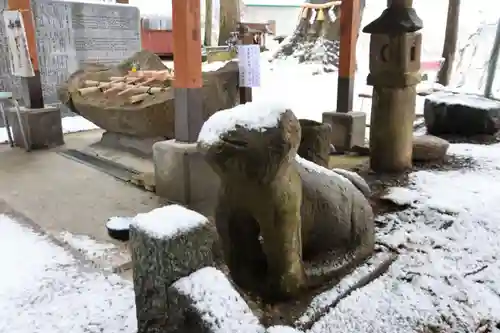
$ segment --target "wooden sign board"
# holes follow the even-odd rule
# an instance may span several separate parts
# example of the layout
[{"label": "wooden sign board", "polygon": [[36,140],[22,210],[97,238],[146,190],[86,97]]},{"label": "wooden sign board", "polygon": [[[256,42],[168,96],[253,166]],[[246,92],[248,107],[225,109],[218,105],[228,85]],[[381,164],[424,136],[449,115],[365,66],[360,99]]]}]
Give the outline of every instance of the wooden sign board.
[{"label": "wooden sign board", "polygon": [[6,10],[3,12],[3,16],[5,27],[5,31],[10,59],[10,67],[12,75],[20,77],[34,77],[35,75],[28,47],[25,28],[24,26],[23,17],[20,11],[16,10]]}]

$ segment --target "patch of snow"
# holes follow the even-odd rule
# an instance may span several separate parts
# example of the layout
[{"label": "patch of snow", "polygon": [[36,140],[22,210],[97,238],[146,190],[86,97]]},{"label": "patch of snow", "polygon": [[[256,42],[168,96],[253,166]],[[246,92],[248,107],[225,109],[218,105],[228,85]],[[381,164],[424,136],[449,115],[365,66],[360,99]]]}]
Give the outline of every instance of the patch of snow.
[{"label": "patch of snow", "polygon": [[491,109],[496,110],[500,108],[500,102],[494,100],[488,99],[482,96],[475,95],[469,94],[456,94],[444,91],[445,92],[438,92],[428,95],[427,99],[435,103],[441,103],[449,105],[461,105],[473,107],[479,107],[483,109]]},{"label": "patch of snow", "polygon": [[[66,117],[62,118],[62,123],[63,133],[65,134],[98,129],[99,127],[84,118],[80,116],[73,116],[71,117]],[[6,131],[5,127],[0,127],[0,144],[8,141],[7,131]]]},{"label": "patch of snow", "polygon": [[493,184],[500,182],[500,144],[486,146],[462,144],[450,146],[450,154],[475,159],[476,168],[448,171],[421,171],[409,174],[410,189],[422,195],[408,209],[377,217],[377,242],[399,249],[400,254],[387,273],[367,286],[352,293],[313,326],[309,333],[392,332],[397,333],[431,331],[454,332],[477,332],[480,326],[489,325],[492,333],[500,322],[500,283],[496,277],[500,275],[499,255],[500,251],[500,225],[497,220],[500,215],[500,191]]},{"label": "patch of snow", "polygon": [[129,217],[119,217],[115,216],[113,217],[112,217],[107,221],[106,226],[108,229],[115,230],[127,230],[129,229],[133,219]]},{"label": "patch of snow", "polygon": [[295,324],[301,326],[310,322],[314,317],[323,312],[348,294],[350,290],[368,276],[372,274],[384,263],[391,259],[391,254],[381,253],[380,254],[376,254],[363,265],[354,270],[354,271],[342,279],[335,287],[320,294],[314,297],[308,308]]},{"label": "patch of snow", "polygon": [[93,265],[107,271],[111,271],[116,268],[131,261],[131,257],[130,253],[126,247],[121,247],[111,243],[107,243],[99,242],[86,235],[76,235],[66,231],[64,231],[55,236],[73,249],[81,253],[84,257],[86,259],[91,261]]},{"label": "patch of snow", "polygon": [[73,116],[71,117],[66,117],[62,118],[62,124],[64,134],[91,130],[98,129],[99,129],[99,127],[81,116]]},{"label": "patch of snow", "polygon": [[187,297],[192,301],[194,306],[202,316],[203,320],[212,327],[212,331],[216,332],[227,333],[231,332],[238,333],[257,333],[265,331],[264,327],[260,324],[258,319],[253,313],[245,301],[233,287],[225,275],[218,270],[212,267],[205,267],[193,273],[187,277],[180,279],[171,285],[181,294]]},{"label": "patch of snow", "polygon": [[63,249],[51,243],[49,239],[21,226],[12,219],[4,215],[0,215],[0,256],[2,264],[2,274],[0,278],[0,332],[21,333],[71,332],[75,333],[98,332],[112,332],[133,333],[137,332],[133,285],[115,275],[105,275],[80,265],[72,256]]},{"label": "patch of snow", "polygon": [[348,179],[342,175],[319,165],[303,158],[298,155],[297,154],[295,160],[307,171],[311,173],[316,173],[328,175],[330,177],[334,178],[341,183],[348,184],[352,185],[352,182]]},{"label": "patch of snow", "polygon": [[89,259],[94,259],[102,257],[107,254],[111,250],[115,250],[117,247],[113,244],[100,243],[86,235],[75,235],[67,231],[63,231],[60,235],[61,239],[73,248],[77,250],[86,254]]},{"label": "patch of snow", "polygon": [[157,208],[147,213],[143,213],[139,214],[133,218],[132,225],[154,237],[161,238],[172,238],[182,233],[208,223],[208,219],[204,216],[194,211],[179,205],[170,205],[159,208]]},{"label": "patch of snow", "polygon": [[381,199],[387,200],[401,206],[407,205],[411,205],[421,201],[423,195],[418,191],[402,187],[391,187],[385,195],[381,196]]},{"label": "patch of snow", "polygon": [[217,62],[208,63],[204,63],[202,67],[202,70],[205,72],[209,72],[216,71],[225,66],[228,62],[229,61],[215,61]]},{"label": "patch of snow", "polygon": [[230,109],[220,111],[212,115],[203,125],[198,137],[198,141],[206,145],[212,145],[219,141],[222,135],[236,129],[238,127],[242,127],[251,130],[265,131],[269,128],[276,127],[283,113],[290,109],[283,103],[279,103],[268,100],[268,101],[253,102],[242,104]]},{"label": "patch of snow", "polygon": [[277,325],[279,326],[273,326],[268,328],[267,333],[302,333],[302,331],[300,331],[291,327],[287,326],[283,326]]},{"label": "patch of snow", "polygon": [[365,179],[355,172],[349,170],[336,168],[331,169],[331,171],[341,175],[346,178],[368,198],[371,194],[371,190],[368,184],[365,180]]}]

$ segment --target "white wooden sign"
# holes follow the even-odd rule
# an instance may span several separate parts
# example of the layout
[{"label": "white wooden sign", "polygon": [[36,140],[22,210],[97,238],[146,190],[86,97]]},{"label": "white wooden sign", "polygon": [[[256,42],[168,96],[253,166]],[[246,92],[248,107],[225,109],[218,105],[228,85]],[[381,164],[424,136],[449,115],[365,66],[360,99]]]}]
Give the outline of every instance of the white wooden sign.
[{"label": "white wooden sign", "polygon": [[244,87],[254,88],[260,86],[261,77],[260,72],[261,68],[260,63],[260,45],[238,45],[239,74],[239,86]]},{"label": "white wooden sign", "polygon": [[212,18],[211,35],[210,46],[217,46],[219,42],[220,18],[220,0],[212,0]]},{"label": "white wooden sign", "polygon": [[8,49],[9,47],[11,73],[15,76],[24,77],[33,77],[34,75],[33,65],[30,58],[26,35],[23,19],[21,12],[17,10],[5,10],[3,13],[3,17],[5,24],[5,31],[7,39]]}]

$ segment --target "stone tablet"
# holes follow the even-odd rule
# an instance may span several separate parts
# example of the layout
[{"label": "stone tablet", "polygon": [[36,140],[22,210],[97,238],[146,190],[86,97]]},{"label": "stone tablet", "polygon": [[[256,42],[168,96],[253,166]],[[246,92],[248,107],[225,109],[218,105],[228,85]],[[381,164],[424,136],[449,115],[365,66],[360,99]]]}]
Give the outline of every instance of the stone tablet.
[{"label": "stone tablet", "polygon": [[117,64],[141,49],[140,28],[140,13],[136,7],[121,5],[39,0],[33,6],[39,63],[44,101],[46,104],[59,103],[56,92],[57,86],[65,82],[69,75],[87,63]]}]

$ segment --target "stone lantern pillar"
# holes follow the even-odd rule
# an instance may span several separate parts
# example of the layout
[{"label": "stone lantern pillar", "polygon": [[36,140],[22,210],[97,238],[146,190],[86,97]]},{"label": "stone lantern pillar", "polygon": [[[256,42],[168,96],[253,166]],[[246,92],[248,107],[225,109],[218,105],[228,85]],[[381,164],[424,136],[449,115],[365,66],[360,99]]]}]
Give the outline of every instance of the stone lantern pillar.
[{"label": "stone lantern pillar", "polygon": [[362,31],[371,34],[369,66],[370,72],[367,78],[367,84],[373,86],[373,90],[370,133],[370,167],[376,172],[400,172],[412,167],[412,152],[413,124],[415,117],[416,85],[421,81],[420,68],[420,61],[422,36],[418,32],[423,26],[422,22],[412,7],[413,0],[388,0],[388,8],[384,10],[381,16],[366,26]]}]

